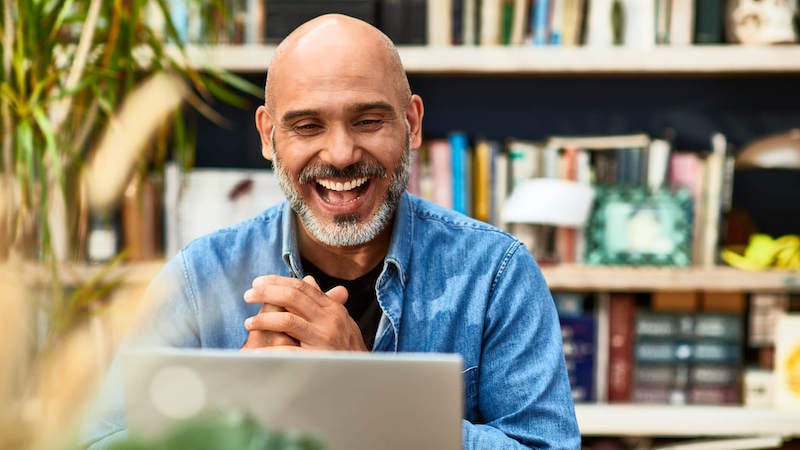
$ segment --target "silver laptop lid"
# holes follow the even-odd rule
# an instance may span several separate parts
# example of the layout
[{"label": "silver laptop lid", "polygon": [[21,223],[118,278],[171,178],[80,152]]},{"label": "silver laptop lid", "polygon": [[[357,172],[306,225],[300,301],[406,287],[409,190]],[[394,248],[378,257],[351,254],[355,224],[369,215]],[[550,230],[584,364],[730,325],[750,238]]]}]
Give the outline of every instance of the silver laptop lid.
[{"label": "silver laptop lid", "polygon": [[459,355],[420,353],[293,352],[272,352],[246,353],[230,350],[166,349],[131,350],[123,354],[127,421],[131,433],[157,432],[176,420],[188,418],[200,412],[224,410],[249,412],[270,429],[314,433],[321,436],[330,450],[391,449],[429,449],[444,450],[461,448],[461,423],[463,407],[462,382],[462,359]]}]

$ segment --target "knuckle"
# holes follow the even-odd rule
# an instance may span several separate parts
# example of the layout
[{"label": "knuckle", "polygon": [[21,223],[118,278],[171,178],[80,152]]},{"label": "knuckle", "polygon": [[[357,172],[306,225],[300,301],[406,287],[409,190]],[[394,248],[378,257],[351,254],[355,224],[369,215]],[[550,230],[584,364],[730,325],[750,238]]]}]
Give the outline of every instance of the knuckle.
[{"label": "knuckle", "polygon": [[297,322],[298,322],[297,318],[294,314],[288,313],[284,313],[277,317],[278,324],[280,329],[284,329],[286,330],[293,329],[297,327]]}]

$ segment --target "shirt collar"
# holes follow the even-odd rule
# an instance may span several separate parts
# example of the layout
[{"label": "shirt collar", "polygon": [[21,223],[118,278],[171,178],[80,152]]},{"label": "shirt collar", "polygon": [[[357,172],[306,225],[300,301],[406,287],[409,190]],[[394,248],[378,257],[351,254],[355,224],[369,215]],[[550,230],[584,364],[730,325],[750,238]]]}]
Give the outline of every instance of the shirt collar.
[{"label": "shirt collar", "polygon": [[[411,253],[411,244],[413,240],[413,206],[408,193],[406,191],[401,197],[394,218],[392,235],[385,262],[395,265],[403,285],[408,281],[408,270]],[[303,273],[297,240],[297,216],[287,202],[283,202],[282,207],[282,249],[281,253],[284,261],[293,277],[301,278]]]},{"label": "shirt collar", "polygon": [[289,270],[291,276],[297,278],[302,278],[303,273],[297,240],[296,223],[296,216],[293,210],[286,201],[282,205],[281,223],[282,243],[282,248],[281,252],[283,260]]}]

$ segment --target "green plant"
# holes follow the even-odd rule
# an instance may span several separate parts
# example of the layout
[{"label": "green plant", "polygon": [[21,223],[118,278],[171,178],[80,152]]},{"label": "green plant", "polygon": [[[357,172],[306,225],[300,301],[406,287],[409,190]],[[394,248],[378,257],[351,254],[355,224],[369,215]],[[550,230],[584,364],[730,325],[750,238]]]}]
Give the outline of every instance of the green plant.
[{"label": "green plant", "polygon": [[[179,107],[184,100],[202,113],[216,117],[206,101],[216,99],[235,104],[244,100],[241,92],[260,93],[260,89],[227,72],[206,68],[199,69],[187,64],[186,46],[170,16],[167,0],[5,0],[0,11],[0,229],[0,259],[32,259],[48,266],[54,317],[75,316],[74,311],[63,310],[90,303],[92,294],[78,300],[64,298],[58,261],[80,258],[85,245],[89,208],[111,208],[122,192],[109,186],[124,186],[130,177],[162,166],[173,148],[175,157],[184,167],[193,164],[194,144],[190,114]],[[172,74],[161,91],[173,89],[143,113],[139,128],[127,128],[122,135],[114,133],[113,117],[128,94],[153,74]],[[224,0],[190,0],[208,16],[226,16]],[[95,173],[108,174],[100,183],[87,182]],[[87,161],[101,160],[90,172]],[[99,196],[105,198],[105,203],[91,202]],[[150,120],[155,113],[159,121]],[[127,121],[138,124],[135,117]]]},{"label": "green plant", "polygon": [[183,422],[179,422],[167,429],[165,433],[151,438],[132,437],[111,447],[111,450],[175,450],[179,449],[210,450],[224,449],[231,450],[322,450],[326,447],[321,439],[311,434],[301,434],[269,430],[261,425],[251,415],[235,412],[199,415]]},{"label": "green plant", "polygon": [[[208,69],[198,70],[186,64],[186,48],[170,16],[167,0],[21,0],[16,2],[4,2],[0,15],[0,114],[2,118],[2,156],[0,162],[7,199],[6,234],[10,239],[0,246],[0,252],[34,250],[37,254],[25,256],[47,259],[55,252],[74,255],[77,249],[58,248],[68,242],[81,242],[70,237],[80,237],[80,227],[85,224],[85,205],[80,203],[79,179],[83,161],[98,151],[97,142],[103,129],[123,98],[147,75],[160,72],[175,72],[191,86],[189,101],[203,112],[214,113],[203,101],[211,97],[234,103],[242,100],[236,89],[258,92],[257,88],[226,72]],[[152,132],[160,138],[141,151],[140,165],[147,161],[164,162],[167,146],[176,149],[176,157],[185,165],[191,165],[193,152],[191,129],[184,114],[179,112],[161,129]],[[204,7],[208,15],[225,15],[224,2],[191,0]],[[153,13],[162,15],[163,29],[152,24]],[[63,223],[55,223],[63,216]]]}]

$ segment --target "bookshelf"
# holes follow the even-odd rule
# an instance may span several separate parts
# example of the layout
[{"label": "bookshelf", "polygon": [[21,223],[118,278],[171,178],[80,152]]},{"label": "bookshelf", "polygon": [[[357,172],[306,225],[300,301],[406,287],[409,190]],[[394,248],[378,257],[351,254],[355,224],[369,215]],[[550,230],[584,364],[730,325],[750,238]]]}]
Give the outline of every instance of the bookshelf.
[{"label": "bookshelf", "polygon": [[[711,45],[659,47],[649,49],[568,47],[448,47],[410,46],[398,48],[408,74],[426,79],[457,79],[471,77],[481,78],[482,86],[515,78],[601,77],[612,79],[671,77],[730,78],[762,77],[767,79],[785,77],[797,80],[800,76],[800,45],[784,46],[754,46]],[[778,440],[800,438],[800,423],[795,412],[732,406],[680,406],[594,403],[575,405],[582,434],[590,436],[706,437],[774,437]],[[701,267],[681,268],[560,265],[542,267],[544,276],[552,290],[591,292],[646,292],[659,291],[800,292],[800,273],[783,271],[747,272],[727,267]],[[274,51],[274,45],[216,45],[190,47],[188,55],[191,63],[197,67],[215,66],[243,74],[262,76]],[[130,276],[149,272],[146,266],[153,264],[134,265]],[[504,97],[496,103],[501,107],[510,100]],[[443,124],[440,129],[450,129],[449,124]],[[460,93],[449,93],[450,97],[457,97]],[[524,81],[515,80],[520,87]]]},{"label": "bookshelf", "polygon": [[[800,45],[772,46],[709,45],[705,46],[662,46],[646,49],[618,47],[604,48],[578,47],[525,47],[497,46],[493,47],[465,46],[440,47],[418,46],[399,47],[399,51],[407,71],[412,74],[445,75],[469,74],[488,75],[558,75],[571,74],[580,75],[597,74],[628,75],[705,74],[712,75],[800,73]],[[196,46],[188,48],[189,61],[197,67],[214,66],[241,73],[260,73],[265,70],[274,50],[274,46],[260,45],[217,45],[208,47]]]},{"label": "bookshelf", "polygon": [[[400,47],[399,51],[409,75],[431,79],[457,80],[467,77],[481,77],[482,87],[514,80],[520,87],[529,88],[518,78],[581,77],[633,78],[640,77],[689,77],[728,78],[759,76],[767,78],[800,75],[800,46],[754,47],[720,45],[716,46],[656,47],[651,49],[566,47]],[[614,436],[717,437],[778,436],[782,438],[800,437],[800,424],[796,419],[796,413],[731,406],[667,406],[599,403],[575,405],[582,434],[589,436]],[[764,292],[800,292],[800,273],[777,271],[750,273],[727,267],[685,268],[562,265],[541,267],[552,290],[595,292],[649,292],[658,290]],[[274,50],[273,46],[257,45],[229,46],[193,47],[188,55],[198,67],[212,64],[243,74],[263,74]],[[440,105],[434,104],[430,109],[433,115]],[[514,101],[504,98],[496,103]]]},{"label": "bookshelf", "polygon": [[626,435],[631,436],[710,437],[778,436],[788,438],[800,436],[800,425],[796,411],[785,411],[740,407],[718,406],[680,406],[640,405],[610,405],[596,404],[592,405],[578,404],[575,409],[582,434],[596,436],[613,436]]},{"label": "bookshelf", "polygon": [[680,268],[650,267],[601,266],[561,265],[542,267],[543,274],[552,290],[578,291],[623,292],[646,292],[662,290],[679,291],[721,291],[744,292],[800,292],[800,272],[779,270],[759,272],[748,272],[725,266],[703,268],[699,267]]}]

